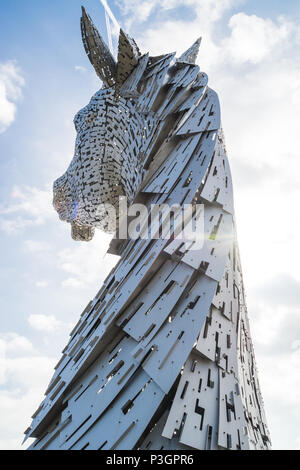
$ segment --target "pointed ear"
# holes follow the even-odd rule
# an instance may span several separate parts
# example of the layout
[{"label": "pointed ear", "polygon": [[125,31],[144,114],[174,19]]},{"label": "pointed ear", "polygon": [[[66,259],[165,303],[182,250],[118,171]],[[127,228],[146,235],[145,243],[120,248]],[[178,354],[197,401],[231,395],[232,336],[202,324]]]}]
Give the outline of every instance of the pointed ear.
[{"label": "pointed ear", "polygon": [[81,28],[83,44],[89,59],[99,77],[104,83],[107,88],[115,85],[117,76],[117,66],[113,57],[107,46],[103,40],[88,14],[87,14],[85,10],[82,6]]},{"label": "pointed ear", "polygon": [[140,56],[140,52],[134,40],[124,33],[121,28],[119,37],[118,56],[117,72],[117,76],[116,85],[119,89],[132,72],[137,65]]},{"label": "pointed ear", "polygon": [[186,62],[190,63],[195,64],[199,50],[202,38],[200,36],[195,42],[189,49],[182,54],[178,60],[178,61],[182,62]]}]

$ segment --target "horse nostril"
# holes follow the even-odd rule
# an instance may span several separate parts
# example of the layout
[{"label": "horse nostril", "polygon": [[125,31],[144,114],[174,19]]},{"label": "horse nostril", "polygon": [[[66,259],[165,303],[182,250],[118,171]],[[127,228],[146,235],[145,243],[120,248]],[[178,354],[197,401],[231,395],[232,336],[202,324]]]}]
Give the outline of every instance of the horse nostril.
[{"label": "horse nostril", "polygon": [[71,235],[73,240],[78,241],[89,241],[93,238],[95,231],[94,227],[87,225],[83,225],[81,226],[74,223],[72,223],[71,226]]}]

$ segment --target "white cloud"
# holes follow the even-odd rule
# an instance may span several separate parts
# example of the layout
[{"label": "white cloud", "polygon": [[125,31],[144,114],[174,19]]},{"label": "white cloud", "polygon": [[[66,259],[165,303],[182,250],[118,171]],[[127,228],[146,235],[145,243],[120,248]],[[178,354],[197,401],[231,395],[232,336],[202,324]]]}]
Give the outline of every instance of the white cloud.
[{"label": "white cloud", "polygon": [[266,355],[261,355],[258,366],[260,372],[260,379],[266,410],[274,450],[283,449],[300,449],[299,428],[298,424],[300,419],[300,396],[298,392],[300,387],[300,350],[298,349],[290,353],[282,352],[276,356]]},{"label": "white cloud", "polygon": [[[147,28],[143,28],[142,32],[136,39],[138,44],[142,51],[150,51],[150,54],[157,55],[174,51],[181,53],[191,45],[200,35],[205,36],[205,45],[202,43],[202,54],[204,48],[207,49],[206,57],[210,57],[215,47],[210,38],[210,32],[222,9],[226,9],[225,3],[235,3],[222,1],[214,2],[208,0],[201,2],[201,6],[197,0],[192,0],[188,2],[177,1],[169,2],[151,1],[147,2],[148,8],[144,2],[140,2],[134,1],[124,3],[124,11],[128,15],[125,24],[126,31],[130,31],[132,27],[143,23],[148,17],[151,11],[157,8],[160,14],[156,20],[147,25]],[[172,8],[185,5],[194,9],[194,21],[186,21],[179,16],[175,19],[170,20],[160,13],[167,12]]]},{"label": "white cloud", "polygon": [[45,242],[33,240],[25,240],[24,243],[26,250],[33,253],[48,251],[50,248],[50,244]]},{"label": "white cloud", "polygon": [[[202,20],[207,24],[212,23],[220,19],[225,11],[235,6],[243,4],[245,0],[202,0],[200,3],[199,0],[145,0],[141,2],[138,0],[119,0],[118,2],[123,14],[126,18],[126,27],[129,28],[134,24],[134,25],[145,22],[149,19],[150,15],[156,10],[159,14],[173,10],[179,7],[186,7],[194,9],[195,20]],[[165,26],[166,21],[165,16],[163,20]],[[159,19],[156,17],[156,23],[159,23]],[[163,26],[160,31],[163,33]],[[176,39],[174,36],[171,40]]]},{"label": "white cloud", "polygon": [[45,280],[40,280],[42,281],[38,281],[34,284],[38,287],[41,288],[46,288],[49,284],[49,282]]},{"label": "white cloud", "polygon": [[268,56],[286,40],[294,30],[294,24],[281,17],[278,21],[278,25],[269,19],[264,19],[254,15],[248,15],[244,13],[239,13],[230,17],[229,26],[231,30],[231,36],[222,42],[223,47],[234,62],[241,63],[247,62],[258,63]]},{"label": "white cloud", "polygon": [[133,21],[143,22],[147,20],[151,12],[157,5],[157,1],[153,0],[145,0],[142,2],[135,0],[127,0],[126,2],[122,1],[118,2],[121,8],[123,15],[131,15],[134,11],[135,17]]},{"label": "white cloud", "polygon": [[41,400],[54,366],[55,360],[51,358],[43,356],[36,350],[28,339],[15,333],[6,333],[0,335],[0,382],[3,386],[0,391],[0,449],[20,449],[23,438],[23,433],[30,423],[30,416],[38,406]]},{"label": "white cloud", "polygon": [[295,339],[292,343],[291,347],[294,351],[295,350],[300,348],[300,339],[296,340]]},{"label": "white cloud", "polygon": [[[0,334],[0,341],[1,383],[8,383],[11,385],[13,382],[17,389],[24,386],[38,385],[40,376],[36,372],[34,364],[43,360],[39,353],[35,348],[29,339],[14,332],[9,332]],[[35,382],[31,380],[34,376]]]},{"label": "white cloud", "polygon": [[52,206],[52,190],[47,188],[43,190],[33,187],[25,186],[23,187],[15,186],[12,191],[10,200],[8,203],[0,205],[0,229],[8,234],[12,233],[16,233],[28,227],[45,223],[47,220],[55,217],[55,212]]},{"label": "white cloud", "polygon": [[[22,443],[24,436],[24,432],[28,427],[31,421],[30,417],[37,408],[42,399],[47,384],[50,380],[49,372],[54,362],[45,357],[31,359],[30,369],[23,361],[22,366],[24,367],[23,374],[28,374],[32,383],[21,388],[18,387],[7,390],[0,390],[0,412],[1,416],[0,427],[0,450],[25,450],[28,446],[27,442],[22,448]],[[15,368],[11,363],[11,369]],[[14,373],[11,377],[14,378]]]},{"label": "white cloud", "polygon": [[[289,353],[284,353],[278,356],[275,361],[272,357],[263,356],[263,360],[266,365],[264,368],[265,372],[263,382],[265,391],[270,399],[270,404],[274,399],[280,407],[293,407],[299,414],[300,404],[300,397],[299,393],[294,393],[300,389],[300,350],[298,349]],[[277,379],[278,387],[274,387],[274,375]],[[279,379],[280,381],[280,387],[279,384]]]},{"label": "white cloud", "polygon": [[34,352],[33,346],[29,340],[25,337],[19,335],[15,333],[0,333],[0,358],[4,358],[8,354],[16,354],[14,353],[21,354],[30,353]]},{"label": "white cloud", "polygon": [[32,314],[27,318],[29,323],[32,328],[38,331],[43,331],[49,333],[60,331],[65,331],[68,326],[70,326],[61,321],[56,319],[54,315]]},{"label": "white cloud", "polygon": [[76,65],[75,68],[75,70],[80,72],[85,73],[87,72],[87,69],[86,68],[82,66]]},{"label": "white cloud", "polygon": [[293,349],[297,349],[297,342],[300,336],[300,326],[299,322],[300,316],[300,309],[289,306],[273,304],[259,298],[255,302],[251,299],[249,306],[251,305],[250,317],[251,323],[251,329],[255,342],[263,353],[272,357],[275,355],[276,357],[283,353],[290,354]]},{"label": "white cloud", "polygon": [[[78,288],[84,287],[84,282],[78,279],[71,277],[62,281],[62,283],[61,283],[63,287]],[[69,265],[64,265],[63,263],[63,269],[65,270],[69,270]]]},{"label": "white cloud", "polygon": [[16,115],[16,103],[20,100],[21,96],[21,90],[25,83],[25,82],[15,61],[7,61],[9,62],[0,63],[0,133],[2,133],[12,124],[15,119]]},{"label": "white cloud", "polygon": [[62,286],[70,288],[83,288],[92,283],[96,282],[100,284],[108,274],[118,259],[116,256],[107,254],[106,253],[111,236],[97,230],[92,241],[85,243],[75,244],[70,248],[63,250],[58,253],[59,267],[71,276],[62,281]]},{"label": "white cloud", "polygon": [[[24,437],[24,432],[31,423],[31,416],[38,407],[42,399],[46,388],[50,380],[55,362],[54,358],[43,357],[41,354],[40,357],[35,356],[24,359],[7,360],[6,364],[8,370],[9,388],[0,390],[0,413],[1,417],[0,424],[0,449],[4,450],[13,449],[22,449],[21,445]],[[23,449],[27,448],[27,442]]]}]

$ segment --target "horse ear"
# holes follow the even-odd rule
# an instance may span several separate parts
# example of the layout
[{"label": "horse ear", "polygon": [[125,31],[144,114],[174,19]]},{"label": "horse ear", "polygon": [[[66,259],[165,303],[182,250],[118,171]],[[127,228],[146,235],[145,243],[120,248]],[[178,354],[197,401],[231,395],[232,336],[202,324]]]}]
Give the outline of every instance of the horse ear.
[{"label": "horse ear", "polygon": [[117,74],[116,87],[119,88],[126,80],[138,64],[139,58],[141,54],[138,47],[133,39],[130,38],[121,28],[119,37],[118,54]]},{"label": "horse ear", "polygon": [[104,83],[107,88],[115,85],[117,76],[117,65],[108,47],[103,40],[88,14],[87,14],[85,10],[82,6],[81,28],[83,44],[89,59],[99,77]]},{"label": "horse ear", "polygon": [[178,60],[181,62],[186,62],[190,63],[195,64],[199,50],[202,38],[200,38],[202,37],[198,38],[190,48],[182,54]]}]

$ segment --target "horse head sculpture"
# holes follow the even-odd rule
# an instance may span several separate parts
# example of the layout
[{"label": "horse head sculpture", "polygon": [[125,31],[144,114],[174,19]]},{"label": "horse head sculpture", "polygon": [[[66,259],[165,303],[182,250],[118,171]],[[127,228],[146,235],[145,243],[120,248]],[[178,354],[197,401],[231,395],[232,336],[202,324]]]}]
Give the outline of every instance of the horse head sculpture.
[{"label": "horse head sculpture", "polygon": [[[72,239],[89,241],[93,237],[95,226],[109,233],[115,232],[115,219],[111,216],[110,207],[117,208],[120,197],[126,197],[129,204],[134,199],[152,160],[155,152],[187,110],[180,107],[194,91],[206,85],[208,79],[204,73],[199,74],[199,68],[195,63],[200,43],[200,39],[177,60],[174,53],[153,57],[148,54],[142,55],[134,40],[120,30],[117,64],[86,11],[82,8],[81,28],[84,47],[91,63],[103,84],[102,88],[93,96],[89,104],[77,113],[74,119],[77,136],[73,160],[64,174],[54,182],[54,206],[61,219],[72,225]],[[190,71],[187,84],[186,72],[183,75],[184,83],[171,81],[175,74],[180,73],[188,67]],[[196,80],[197,86],[191,89]],[[161,106],[164,99],[166,106]]]},{"label": "horse head sculpture", "polygon": [[[220,119],[220,108],[217,94],[207,86],[208,78],[195,63],[200,39],[176,60],[174,53],[153,57],[141,54],[135,42],[121,30],[117,64],[84,9],[81,21],[83,42],[89,58],[104,86],[75,117],[77,136],[74,158],[65,174],[54,183],[54,205],[61,218],[71,224],[73,239],[91,240],[95,228],[116,233],[108,252],[120,255],[120,260],[105,280],[100,290],[87,306],[70,334],[69,340],[31,425],[25,432],[26,436],[36,438],[30,450],[168,450],[269,449],[270,442],[256,370],[253,346],[251,340],[235,226],[231,175]],[[186,219],[196,222],[198,206],[203,217],[201,242],[177,237],[178,219],[175,214],[166,237],[163,211],[155,211],[155,207],[191,207]],[[119,210],[119,198],[126,198],[128,206],[147,208],[137,225],[143,228],[138,237],[120,236],[127,220]],[[151,218],[151,227],[144,228]]]}]

